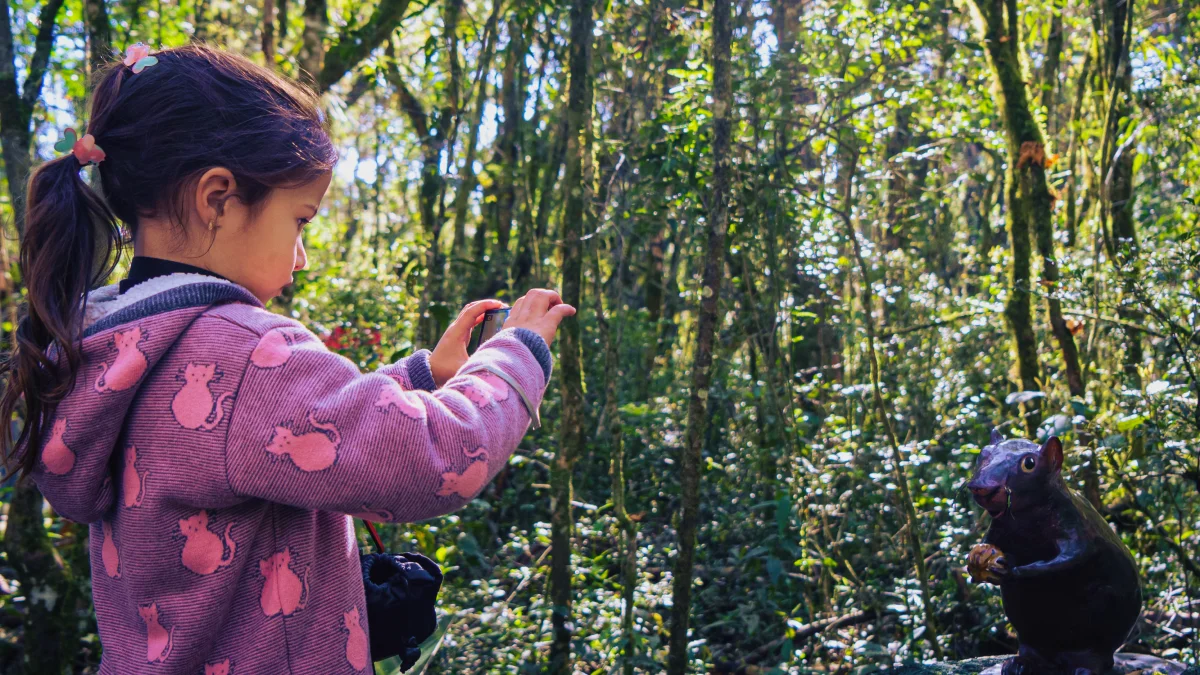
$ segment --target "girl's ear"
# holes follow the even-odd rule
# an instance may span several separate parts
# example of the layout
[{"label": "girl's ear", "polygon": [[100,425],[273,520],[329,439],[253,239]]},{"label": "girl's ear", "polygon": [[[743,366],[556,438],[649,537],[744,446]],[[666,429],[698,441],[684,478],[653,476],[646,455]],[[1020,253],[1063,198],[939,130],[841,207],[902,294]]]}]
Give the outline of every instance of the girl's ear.
[{"label": "girl's ear", "polygon": [[1063,450],[1061,442],[1056,436],[1052,436],[1042,445],[1041,453],[1047,464],[1051,473],[1057,473],[1061,468],[1063,461]]},{"label": "girl's ear", "polygon": [[205,226],[226,213],[224,209],[225,203],[230,197],[235,196],[237,188],[236,180],[231,172],[225,167],[215,167],[206,171],[196,182],[195,208]]}]

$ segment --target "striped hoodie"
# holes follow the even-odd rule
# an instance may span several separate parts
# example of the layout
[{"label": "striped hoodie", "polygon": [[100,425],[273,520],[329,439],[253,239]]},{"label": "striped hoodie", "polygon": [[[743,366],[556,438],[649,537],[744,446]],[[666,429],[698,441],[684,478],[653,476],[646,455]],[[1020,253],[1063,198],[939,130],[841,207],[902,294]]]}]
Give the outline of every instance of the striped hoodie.
[{"label": "striped hoodie", "polygon": [[453,512],[474,498],[505,464],[534,418],[550,373],[550,353],[542,337],[525,329],[505,329],[478,349],[456,376],[436,389],[425,349],[366,375],[296,321],[268,311],[242,286],[209,276],[176,273],[142,282],[120,295],[115,284],[90,293],[86,307],[82,364],[72,389],[49,421],[33,479],[58,514],[89,526],[94,605],[103,652],[100,674],[254,675],[284,673],[326,675],[372,672],[364,591],[352,515],[385,522],[413,522]]}]

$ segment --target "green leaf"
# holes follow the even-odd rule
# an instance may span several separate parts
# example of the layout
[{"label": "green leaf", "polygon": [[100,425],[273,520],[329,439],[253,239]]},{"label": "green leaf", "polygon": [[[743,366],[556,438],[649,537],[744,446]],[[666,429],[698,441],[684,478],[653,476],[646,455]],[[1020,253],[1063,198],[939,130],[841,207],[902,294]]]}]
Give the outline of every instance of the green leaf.
[{"label": "green leaf", "polygon": [[1045,396],[1044,392],[1036,391],[1021,391],[1011,393],[1006,397],[1005,402],[1010,405],[1024,403],[1037,398],[1041,398]]},{"label": "green leaf", "polygon": [[777,582],[782,573],[782,562],[777,558],[773,556],[768,558],[766,566],[768,574],[772,584]]},{"label": "green leaf", "polygon": [[638,417],[643,416],[649,413],[650,409],[648,405],[642,404],[628,403],[618,408],[619,411],[628,415]]},{"label": "green leaf", "polygon": [[[411,668],[402,675],[422,675],[429,663],[436,654],[451,623],[451,617],[443,616],[439,621],[438,628],[420,646],[421,656]],[[392,657],[381,662],[382,671],[390,675],[401,675],[399,657]]]},{"label": "green leaf", "polygon": [[1073,398],[1070,402],[1072,408],[1075,413],[1084,417],[1090,419],[1096,414],[1096,410],[1090,407],[1083,401],[1077,398]]},{"label": "green leaf", "polygon": [[1141,426],[1148,418],[1143,414],[1134,414],[1122,417],[1117,420],[1117,430],[1121,432],[1126,432]]}]

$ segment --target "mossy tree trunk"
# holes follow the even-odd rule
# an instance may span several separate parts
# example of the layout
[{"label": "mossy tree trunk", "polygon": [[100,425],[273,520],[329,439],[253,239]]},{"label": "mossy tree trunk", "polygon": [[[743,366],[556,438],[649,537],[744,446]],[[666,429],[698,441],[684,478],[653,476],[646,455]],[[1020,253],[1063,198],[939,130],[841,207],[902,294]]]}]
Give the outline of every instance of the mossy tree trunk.
[{"label": "mossy tree trunk", "polygon": [[730,139],[733,105],[730,65],[732,22],[730,0],[714,0],[712,25],[713,103],[713,133],[712,137],[713,175],[708,214],[706,219],[707,235],[694,361],[692,366],[686,438],[681,459],[681,512],[678,530],[678,552],[674,564],[668,663],[668,674],[684,675],[688,662],[687,643],[696,533],[699,522],[701,449],[708,424],[707,406],[715,335],[729,221],[729,202],[732,172]]},{"label": "mossy tree trunk", "polygon": [[[573,466],[584,447],[584,432],[580,322],[567,319],[560,330],[560,372],[562,393],[559,448],[551,468],[551,568],[552,636],[549,671],[553,675],[565,675],[572,672],[570,647],[572,599],[570,558],[572,549],[573,519],[571,503]],[[591,112],[593,103],[593,82],[591,76],[593,25],[593,0],[576,0],[571,9],[568,65],[569,69],[567,124],[566,170],[563,182],[565,200],[560,251],[562,276],[561,297],[567,303],[580,308],[583,264],[582,237],[595,189],[593,183]]]},{"label": "mossy tree trunk", "polygon": [[[1034,234],[1042,261],[1042,285],[1051,327],[1060,348],[1067,383],[1072,395],[1082,396],[1084,388],[1077,347],[1062,315],[1061,302],[1057,299],[1059,276],[1053,238],[1053,198],[1045,174],[1046,157],[1044,138],[1033,111],[1022,73],[1017,0],[972,0],[980,16],[1008,142],[1008,174],[1006,184],[1006,215],[1012,255],[1009,295],[1005,313],[1016,343],[1019,376],[1022,390],[1040,391],[1037,342],[1033,326],[1031,300],[1033,292],[1030,269],[1031,256],[1030,237]],[[1040,421],[1040,413],[1035,399],[1026,403],[1026,430],[1033,436]]]}]

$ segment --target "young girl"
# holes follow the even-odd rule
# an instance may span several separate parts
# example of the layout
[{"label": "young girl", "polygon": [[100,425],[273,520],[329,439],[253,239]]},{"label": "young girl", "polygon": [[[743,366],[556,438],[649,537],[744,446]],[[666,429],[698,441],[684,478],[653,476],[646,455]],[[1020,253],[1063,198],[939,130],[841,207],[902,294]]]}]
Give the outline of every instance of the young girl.
[{"label": "young girl", "polygon": [[[41,166],[31,179],[20,262],[29,298],[10,363],[0,419],[7,423],[22,398],[27,421],[15,447],[4,437],[6,457],[19,461],[59,515],[89,525],[93,596],[103,651],[101,674],[371,673],[364,591],[351,515],[387,522],[417,521],[452,512],[474,498],[504,465],[535,415],[550,374],[549,344],[562,318],[575,312],[552,291],[534,290],[513,304],[505,329],[468,359],[465,348],[471,329],[497,301],[468,304],[432,352],[424,350],[365,375],[296,321],[263,309],[307,262],[301,234],[326,193],[336,155],[312,92],[238,56],[195,44],[150,54],[139,44],[100,74],[85,135],[59,145],[64,155]],[[128,279],[94,290],[112,271],[122,243],[117,221],[127,224],[135,244]],[[103,197],[80,180],[81,166],[96,163]]]}]

